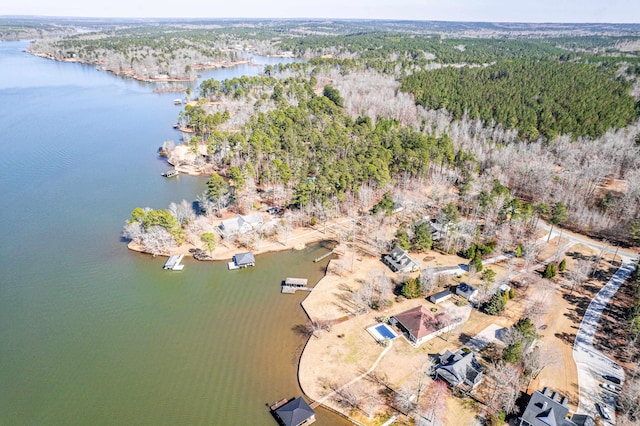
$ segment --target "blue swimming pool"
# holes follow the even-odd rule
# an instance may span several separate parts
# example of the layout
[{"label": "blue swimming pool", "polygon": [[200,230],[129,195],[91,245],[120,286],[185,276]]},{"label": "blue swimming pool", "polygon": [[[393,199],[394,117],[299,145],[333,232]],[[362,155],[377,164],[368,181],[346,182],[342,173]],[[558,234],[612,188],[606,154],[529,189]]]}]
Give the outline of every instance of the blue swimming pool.
[{"label": "blue swimming pool", "polygon": [[376,325],[375,330],[384,338],[394,339],[398,335],[387,325],[385,324],[381,324],[377,326]]}]

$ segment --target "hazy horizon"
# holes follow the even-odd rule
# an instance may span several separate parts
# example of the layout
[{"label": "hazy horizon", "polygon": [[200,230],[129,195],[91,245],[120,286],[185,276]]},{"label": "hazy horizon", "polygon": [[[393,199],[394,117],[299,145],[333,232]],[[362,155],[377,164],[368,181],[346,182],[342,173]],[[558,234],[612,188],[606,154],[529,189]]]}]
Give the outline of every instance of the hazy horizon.
[{"label": "hazy horizon", "polygon": [[640,24],[640,2],[628,0],[612,0],[605,3],[600,0],[570,0],[561,2],[549,0],[521,3],[515,3],[505,0],[396,0],[358,0],[347,2],[332,0],[320,2],[281,0],[268,3],[256,0],[238,0],[234,2],[212,2],[200,0],[184,0],[179,6],[166,0],[141,0],[137,1],[113,0],[107,3],[87,3],[76,0],[61,0],[54,3],[43,0],[27,0],[0,6],[0,17],[32,17],[106,19],[297,19],[430,21],[553,24],[599,23],[608,24]]}]

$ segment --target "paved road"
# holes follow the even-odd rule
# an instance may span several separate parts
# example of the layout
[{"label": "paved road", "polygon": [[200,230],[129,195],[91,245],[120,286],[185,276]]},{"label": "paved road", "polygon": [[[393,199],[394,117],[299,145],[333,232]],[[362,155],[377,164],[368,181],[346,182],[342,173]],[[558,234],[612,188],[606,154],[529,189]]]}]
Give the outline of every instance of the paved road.
[{"label": "paved road", "polygon": [[615,424],[615,395],[602,389],[599,384],[603,382],[602,375],[614,376],[624,380],[624,371],[619,365],[593,346],[593,342],[599,321],[602,313],[613,296],[636,268],[636,263],[628,256],[624,256],[622,264],[620,268],[603,288],[596,295],[587,308],[574,342],[573,355],[578,370],[579,402],[578,412],[589,414],[593,416],[599,415],[595,407],[596,402],[607,405],[612,416],[611,424]]}]

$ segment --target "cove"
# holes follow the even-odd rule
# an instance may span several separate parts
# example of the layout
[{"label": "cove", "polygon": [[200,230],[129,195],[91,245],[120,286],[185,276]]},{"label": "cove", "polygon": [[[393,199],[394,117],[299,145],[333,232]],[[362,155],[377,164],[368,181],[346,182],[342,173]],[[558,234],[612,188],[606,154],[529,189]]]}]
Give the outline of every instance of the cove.
[{"label": "cove", "polygon": [[[176,93],[153,93],[153,85],[121,78],[86,65],[50,61],[23,53],[27,42],[0,43],[0,180],[4,197],[0,215],[0,415],[3,424],[71,425],[276,425],[265,405],[282,398],[301,395],[296,376],[297,359],[306,339],[293,329],[307,320],[299,305],[305,294],[280,295],[279,284],[286,276],[305,277],[312,283],[321,278],[327,263],[311,261],[327,250],[320,246],[258,256],[256,268],[229,272],[224,262],[197,262],[187,258],[184,272],[163,271],[164,259],[130,252],[119,238],[122,225],[134,207],[166,208],[171,201],[192,200],[203,191],[206,178],[183,176],[168,180],[159,175],[168,165],[154,154],[161,141],[180,137],[171,127],[180,109],[172,104]],[[260,67],[242,66],[204,72],[203,78],[227,78],[261,71]],[[322,409],[317,414],[319,426],[349,423]]]}]

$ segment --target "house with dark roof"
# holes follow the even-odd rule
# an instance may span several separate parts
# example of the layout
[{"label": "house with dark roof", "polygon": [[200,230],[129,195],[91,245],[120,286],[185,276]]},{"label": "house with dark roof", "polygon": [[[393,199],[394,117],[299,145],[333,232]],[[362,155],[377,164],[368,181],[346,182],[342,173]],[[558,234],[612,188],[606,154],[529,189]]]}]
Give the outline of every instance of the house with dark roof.
[{"label": "house with dark roof", "polygon": [[592,418],[586,415],[574,415],[570,418],[568,417],[569,409],[567,398],[549,390],[546,386],[542,391],[535,391],[531,396],[531,398],[520,420],[519,426],[591,426],[595,424]]},{"label": "house with dark roof", "polygon": [[389,321],[391,325],[397,326],[405,335],[410,342],[417,346],[439,335],[451,330],[456,327],[459,323],[454,321],[445,313],[440,313],[435,315],[421,305],[414,308],[392,316]]},{"label": "house with dark roof", "polygon": [[455,291],[456,294],[470,301],[474,300],[478,293],[478,288],[475,287],[465,282],[461,282],[460,284],[456,286]]},{"label": "house with dark roof", "polygon": [[302,426],[312,424],[315,420],[315,412],[303,398],[299,397],[294,399],[274,410],[274,414],[280,423],[285,426]]},{"label": "house with dark roof", "polygon": [[418,264],[409,256],[407,252],[400,247],[396,246],[389,254],[384,256],[382,260],[388,266],[395,272],[412,272],[418,270]]},{"label": "house with dark roof", "polygon": [[443,355],[439,357],[439,363],[435,370],[436,377],[441,378],[449,383],[453,388],[462,387],[471,390],[477,386],[484,378],[483,373],[484,368],[479,364],[473,351],[466,352],[459,350],[453,353],[447,349]]},{"label": "house with dark roof", "polygon": [[247,252],[243,253],[239,253],[233,256],[233,261],[236,267],[240,268],[244,268],[250,266],[255,266],[255,260],[254,255],[250,252]]}]

